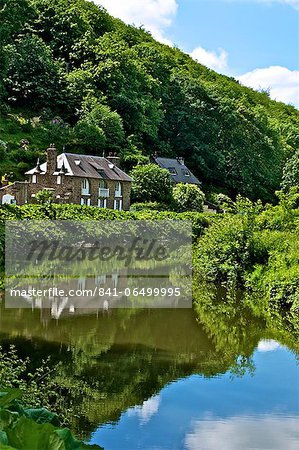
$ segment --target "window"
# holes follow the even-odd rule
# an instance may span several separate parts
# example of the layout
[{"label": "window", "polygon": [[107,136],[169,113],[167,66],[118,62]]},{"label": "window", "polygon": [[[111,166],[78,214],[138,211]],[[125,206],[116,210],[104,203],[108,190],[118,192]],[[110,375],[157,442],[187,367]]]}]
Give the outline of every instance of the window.
[{"label": "window", "polygon": [[81,189],[82,195],[89,195],[90,193],[90,185],[89,180],[85,178],[85,179],[82,180],[81,185]]},{"label": "window", "polygon": [[187,177],[190,177],[190,172],[186,169],[182,169],[182,173]]},{"label": "window", "polygon": [[115,199],[114,202],[114,210],[116,210],[121,211],[122,209],[122,199]]},{"label": "window", "polygon": [[57,176],[57,183],[59,186],[62,182],[62,178],[59,174],[59,176]]},{"label": "window", "polygon": [[173,167],[169,167],[168,169],[171,175],[177,175],[177,172],[175,168]]},{"label": "window", "polygon": [[122,197],[122,184],[119,182],[117,182],[115,186],[115,197]]},{"label": "window", "polygon": [[98,207],[101,208],[107,208],[107,198],[99,198],[98,203]]},{"label": "window", "polygon": [[37,176],[36,175],[32,175],[32,183],[35,184],[37,183]]},{"label": "window", "polygon": [[95,283],[97,286],[101,285],[105,285],[106,283],[106,275],[97,275],[95,279]]},{"label": "window", "polygon": [[105,198],[109,197],[109,190],[107,184],[105,180],[101,180],[99,184],[99,197],[103,197]]},{"label": "window", "polygon": [[81,205],[91,206],[90,205],[90,198],[81,198]]}]

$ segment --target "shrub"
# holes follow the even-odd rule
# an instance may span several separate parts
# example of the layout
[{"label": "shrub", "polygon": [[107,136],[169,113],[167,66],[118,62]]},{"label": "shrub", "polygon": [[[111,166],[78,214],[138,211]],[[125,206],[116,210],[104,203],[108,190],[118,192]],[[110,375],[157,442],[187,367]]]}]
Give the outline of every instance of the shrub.
[{"label": "shrub", "polygon": [[149,165],[137,166],[131,172],[131,177],[133,178],[132,195],[133,200],[139,202],[156,202],[170,204],[172,200],[172,184],[169,172],[165,169],[163,169],[154,164],[147,164]]},{"label": "shrub", "polygon": [[148,210],[153,211],[169,211],[169,207],[165,204],[156,202],[147,202],[143,203],[136,203],[131,206],[131,211],[137,212],[140,211]]},{"label": "shrub", "polygon": [[196,211],[201,212],[203,211],[203,207],[205,196],[203,192],[196,185],[190,184],[184,184],[180,183],[175,186],[173,190],[173,196],[175,204],[177,210],[181,212],[192,211]]}]

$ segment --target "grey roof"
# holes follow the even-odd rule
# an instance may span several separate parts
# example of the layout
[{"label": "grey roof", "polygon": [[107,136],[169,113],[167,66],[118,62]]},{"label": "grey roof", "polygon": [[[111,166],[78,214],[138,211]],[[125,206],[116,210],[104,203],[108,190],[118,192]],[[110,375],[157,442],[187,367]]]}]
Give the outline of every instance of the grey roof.
[{"label": "grey roof", "polygon": [[[57,172],[54,172],[57,176],[63,166],[67,171],[65,176],[70,176],[90,178],[101,179],[107,179],[115,181],[127,181],[129,182],[134,181],[127,174],[113,164],[106,158],[102,157],[87,155],[82,155],[67,153],[63,153],[57,156]],[[45,174],[47,169],[47,163],[45,163],[40,166],[41,174]],[[36,168],[35,168],[25,173],[29,175],[36,173]]]},{"label": "grey roof", "polygon": [[[162,168],[169,170],[172,178],[175,183],[180,183],[193,184],[200,185],[200,182],[187,167],[178,157],[178,159],[154,157],[154,162]],[[190,175],[185,175],[188,173]]]}]

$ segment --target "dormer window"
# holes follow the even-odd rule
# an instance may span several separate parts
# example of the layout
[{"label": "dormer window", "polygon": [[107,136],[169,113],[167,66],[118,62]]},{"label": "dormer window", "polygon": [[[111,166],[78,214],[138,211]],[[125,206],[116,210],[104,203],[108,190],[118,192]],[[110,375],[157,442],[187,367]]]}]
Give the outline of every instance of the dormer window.
[{"label": "dormer window", "polygon": [[169,167],[168,169],[170,174],[173,175],[177,175],[177,172],[175,168],[173,167]]},{"label": "dormer window", "polygon": [[184,176],[189,177],[190,177],[190,172],[186,169],[182,169],[182,172]]},{"label": "dormer window", "polygon": [[117,182],[115,186],[115,197],[122,197],[122,184],[119,182]]},{"label": "dormer window", "polygon": [[32,183],[35,184],[37,183],[37,177],[34,173],[32,176]]},{"label": "dormer window", "polygon": [[85,178],[85,179],[82,180],[81,185],[81,194],[84,195],[89,195],[90,193],[90,185],[89,180]]}]

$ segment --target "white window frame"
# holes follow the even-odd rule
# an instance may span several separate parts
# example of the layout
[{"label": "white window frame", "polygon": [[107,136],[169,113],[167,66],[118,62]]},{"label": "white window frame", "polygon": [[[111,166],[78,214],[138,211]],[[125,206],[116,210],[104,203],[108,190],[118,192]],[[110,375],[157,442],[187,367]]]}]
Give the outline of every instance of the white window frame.
[{"label": "white window frame", "polygon": [[[102,197],[98,199],[98,207],[101,208],[107,208],[107,198]],[[101,204],[102,202],[102,206]]]},{"label": "white window frame", "polygon": [[105,180],[101,180],[99,184],[99,197],[109,198],[109,189]]},{"label": "white window frame", "polygon": [[121,198],[123,194],[123,187],[121,182],[117,182],[115,186],[115,198]]},{"label": "white window frame", "polygon": [[90,183],[88,179],[86,178],[84,178],[81,182],[81,195],[90,195]]},{"label": "white window frame", "polygon": [[[114,201],[114,210],[121,211],[123,210],[123,200],[120,198],[116,198]],[[118,207],[117,208],[117,203],[120,206]]]},{"label": "white window frame", "polygon": [[38,175],[34,174],[32,176],[32,184],[36,184],[37,182],[37,176]]},{"label": "white window frame", "polygon": [[89,206],[91,205],[91,201],[90,198],[81,198],[81,203],[80,201],[81,206]]}]

